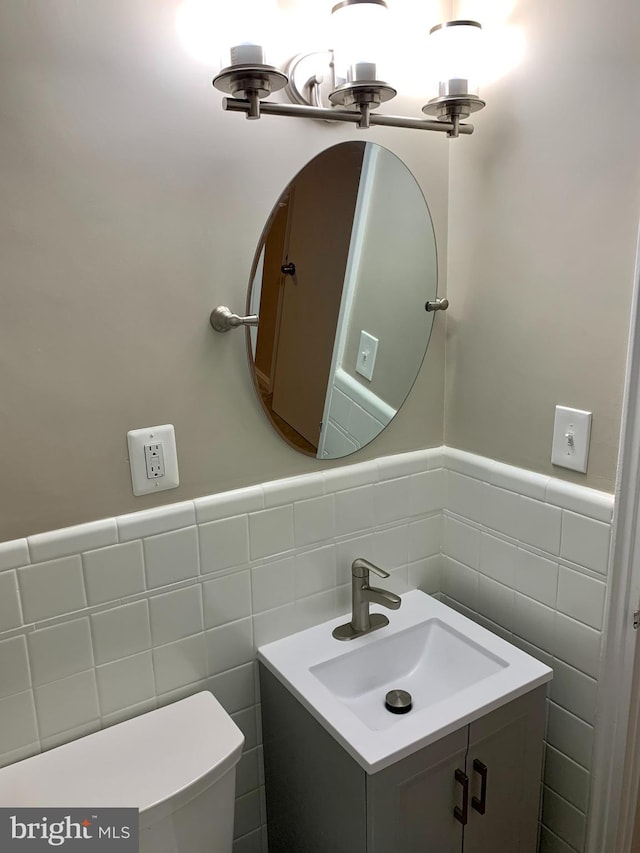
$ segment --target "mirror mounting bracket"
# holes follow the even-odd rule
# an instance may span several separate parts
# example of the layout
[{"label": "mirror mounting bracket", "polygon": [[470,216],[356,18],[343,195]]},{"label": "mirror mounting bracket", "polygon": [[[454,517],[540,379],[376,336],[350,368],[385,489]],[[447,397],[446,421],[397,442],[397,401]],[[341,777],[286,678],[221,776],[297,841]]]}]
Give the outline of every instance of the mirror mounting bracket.
[{"label": "mirror mounting bracket", "polygon": [[259,315],[240,316],[230,311],[229,307],[223,306],[218,306],[211,311],[210,320],[210,324],[215,331],[221,333],[240,326],[257,326],[259,321]]}]

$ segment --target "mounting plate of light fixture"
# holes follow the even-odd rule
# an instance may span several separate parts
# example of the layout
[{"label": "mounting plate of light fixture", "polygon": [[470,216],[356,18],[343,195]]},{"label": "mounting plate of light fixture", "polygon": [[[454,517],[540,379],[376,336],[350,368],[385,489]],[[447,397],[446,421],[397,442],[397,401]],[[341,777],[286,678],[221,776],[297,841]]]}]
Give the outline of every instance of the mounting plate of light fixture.
[{"label": "mounting plate of light fixture", "polygon": [[[332,49],[297,55],[287,66],[286,73],[265,61],[266,48],[255,40],[239,39],[230,48],[231,61],[213,78],[213,85],[227,95],[222,102],[226,111],[244,112],[249,119],[258,119],[262,114],[321,119],[331,122],[351,122],[362,128],[378,125],[445,132],[450,137],[473,133],[473,125],[464,123],[464,119],[486,105],[479,97],[472,64],[476,56],[481,26],[478,22],[465,20],[448,21],[431,28],[430,35],[440,70],[436,95],[422,108],[425,114],[434,116],[435,120],[381,114],[376,111],[379,106],[395,97],[397,91],[384,77],[380,57],[386,36],[385,17],[388,11],[386,0],[341,0],[331,9],[335,43]],[[275,103],[264,100],[272,94],[283,89],[291,104]]]}]

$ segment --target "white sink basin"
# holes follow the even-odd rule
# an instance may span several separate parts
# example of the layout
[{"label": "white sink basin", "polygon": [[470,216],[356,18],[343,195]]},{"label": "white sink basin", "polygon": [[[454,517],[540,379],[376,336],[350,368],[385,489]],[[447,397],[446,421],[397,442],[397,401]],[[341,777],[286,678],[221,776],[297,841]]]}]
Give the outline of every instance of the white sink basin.
[{"label": "white sink basin", "polygon": [[[335,640],[330,632],[345,620],[344,616],[259,648],[258,659],[287,687],[368,773],[376,772],[551,679],[553,671],[536,660],[423,592],[413,591],[403,595],[401,609],[389,615],[390,625],[348,642]],[[385,695],[394,688],[410,692],[413,708],[406,714],[391,714],[385,707]],[[372,612],[381,612],[382,608],[372,607]]]}]

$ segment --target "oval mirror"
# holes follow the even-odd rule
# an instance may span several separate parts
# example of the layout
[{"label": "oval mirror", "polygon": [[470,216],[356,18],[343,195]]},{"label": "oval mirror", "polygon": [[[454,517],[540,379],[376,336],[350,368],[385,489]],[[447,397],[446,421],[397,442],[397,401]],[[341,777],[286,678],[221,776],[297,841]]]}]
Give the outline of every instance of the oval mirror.
[{"label": "oval mirror", "polygon": [[313,159],[293,179],[278,200],[265,227],[254,259],[246,310],[259,316],[258,326],[247,330],[249,358],[255,387],[268,418],[282,438],[299,451],[323,460],[344,457],[372,441],[394,417],[413,385],[425,355],[434,316],[425,310],[425,303],[435,299],[437,290],[437,258],[433,225],[427,204],[413,175],[395,155],[377,144],[353,141],[333,146]]}]

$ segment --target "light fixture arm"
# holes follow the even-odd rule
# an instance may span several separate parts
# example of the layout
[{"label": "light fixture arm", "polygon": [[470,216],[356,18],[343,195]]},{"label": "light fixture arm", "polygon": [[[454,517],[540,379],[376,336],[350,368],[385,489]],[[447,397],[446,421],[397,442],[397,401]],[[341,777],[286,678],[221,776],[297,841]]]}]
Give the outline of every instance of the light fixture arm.
[{"label": "light fixture arm", "polygon": [[[341,110],[329,108],[298,105],[278,104],[262,100],[259,107],[260,115],[273,115],[320,119],[332,122],[349,122],[362,126],[363,114],[359,111]],[[396,116],[370,112],[368,116],[368,123],[372,126],[386,126],[444,132],[453,137],[459,134],[471,135],[474,131],[474,125],[465,123],[415,119],[410,117]],[[252,106],[249,100],[225,97],[222,101],[223,110],[234,112],[243,112],[249,116]]]}]

